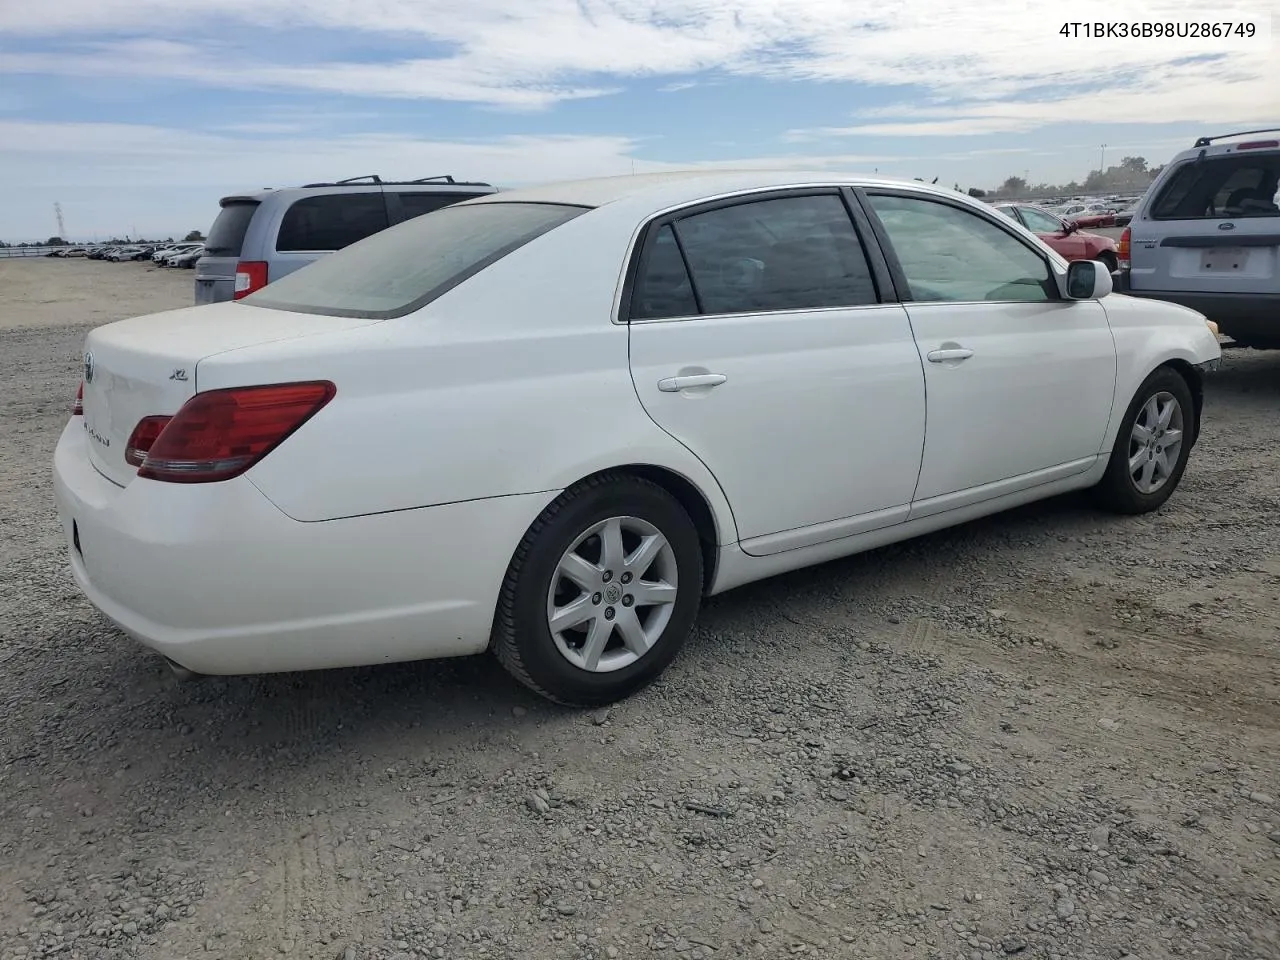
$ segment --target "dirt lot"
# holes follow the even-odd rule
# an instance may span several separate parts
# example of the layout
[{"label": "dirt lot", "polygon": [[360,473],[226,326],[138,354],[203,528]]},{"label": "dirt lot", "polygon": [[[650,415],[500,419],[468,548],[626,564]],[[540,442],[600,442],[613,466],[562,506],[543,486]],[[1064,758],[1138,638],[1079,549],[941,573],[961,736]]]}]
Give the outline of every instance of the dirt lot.
[{"label": "dirt lot", "polygon": [[1131,521],[1104,517],[1070,497],[715,598],[691,646],[659,685],[608,712],[554,709],[524,692],[487,659],[177,685],[160,662],[107,627],[73,588],[53,514],[48,463],[76,386],[81,339],[91,323],[189,302],[191,275],[131,264],[37,261],[0,264],[0,702],[0,958],[543,958],[1065,958],[1280,957],[1280,426],[1280,356],[1233,352],[1210,388],[1205,433],[1181,490],[1161,514]]}]

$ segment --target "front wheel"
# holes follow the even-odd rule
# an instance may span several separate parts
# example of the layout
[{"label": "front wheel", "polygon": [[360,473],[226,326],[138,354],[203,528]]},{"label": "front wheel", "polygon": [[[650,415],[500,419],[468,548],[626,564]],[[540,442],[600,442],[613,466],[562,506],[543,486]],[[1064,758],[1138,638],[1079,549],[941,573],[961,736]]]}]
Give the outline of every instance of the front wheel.
[{"label": "front wheel", "polygon": [[1168,500],[1182,479],[1195,435],[1196,426],[1193,397],[1186,381],[1176,370],[1164,366],[1151,374],[1135,394],[1121,423],[1106,472],[1094,492],[1101,506],[1116,513],[1139,514],[1156,510]]},{"label": "front wheel", "polygon": [[546,508],[524,536],[510,564],[497,605],[491,647],[500,661],[520,682],[553,701],[576,706],[602,705],[625,698],[653,681],[676,656],[691,631],[700,604],[703,581],[702,553],[696,528],[679,503],[659,485],[629,475],[607,474],[588,479],[564,492]]}]

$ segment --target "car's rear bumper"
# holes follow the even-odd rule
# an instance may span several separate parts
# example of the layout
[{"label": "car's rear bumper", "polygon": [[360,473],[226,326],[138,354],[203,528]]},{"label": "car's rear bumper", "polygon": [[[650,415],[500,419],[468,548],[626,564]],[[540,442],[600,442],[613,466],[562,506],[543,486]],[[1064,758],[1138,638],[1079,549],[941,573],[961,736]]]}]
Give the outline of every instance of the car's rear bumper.
[{"label": "car's rear bumper", "polygon": [[553,494],[514,496],[332,521],[297,522],[283,514],[245,477],[214,484],[173,484],[137,479],[122,489],[99,474],[89,462],[78,417],[64,429],[54,456],[55,497],[76,581],[93,605],[134,639],[195,673],[226,675],[329,668],[473,654],[486,648],[498,591],[516,543]]},{"label": "car's rear bumper", "polygon": [[1280,293],[1228,293],[1167,291],[1132,289],[1127,271],[1121,271],[1116,275],[1115,291],[1130,296],[1167,301],[1191,308],[1217,323],[1222,333],[1237,339],[1280,342]]}]

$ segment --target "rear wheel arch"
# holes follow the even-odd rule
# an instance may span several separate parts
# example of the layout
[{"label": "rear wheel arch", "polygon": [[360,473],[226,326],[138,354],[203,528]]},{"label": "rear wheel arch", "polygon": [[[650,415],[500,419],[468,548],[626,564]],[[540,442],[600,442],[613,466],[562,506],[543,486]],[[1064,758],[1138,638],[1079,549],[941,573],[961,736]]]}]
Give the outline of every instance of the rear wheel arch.
[{"label": "rear wheel arch", "polygon": [[665,467],[638,463],[622,465],[599,471],[582,478],[573,485],[604,476],[631,476],[646,480],[662,488],[677,501],[693,523],[698,534],[703,556],[703,588],[704,594],[714,581],[719,559],[720,528],[708,499],[692,481],[678,473]]}]

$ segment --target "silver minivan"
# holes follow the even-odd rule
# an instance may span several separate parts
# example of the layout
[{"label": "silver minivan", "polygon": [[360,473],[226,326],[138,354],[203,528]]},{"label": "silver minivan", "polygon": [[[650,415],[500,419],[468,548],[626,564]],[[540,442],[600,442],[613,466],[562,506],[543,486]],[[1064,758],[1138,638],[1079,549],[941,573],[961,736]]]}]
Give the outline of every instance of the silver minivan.
[{"label": "silver minivan", "polygon": [[1165,166],[1133,210],[1133,216],[1120,237],[1117,291],[1184,304],[1204,314],[1238,345],[1280,350],[1280,128],[1203,137]]},{"label": "silver minivan", "polygon": [[319,258],[395,224],[466,199],[498,192],[489,183],[457,181],[449,175],[409,181],[385,181],[375,175],[221,198],[220,211],[208,233],[203,254],[196,263],[194,300],[197,305],[239,299]]}]

